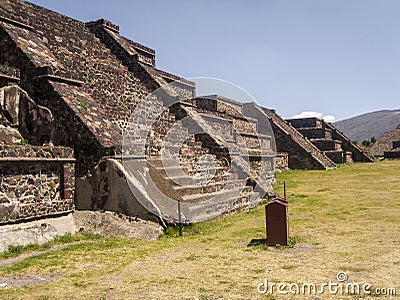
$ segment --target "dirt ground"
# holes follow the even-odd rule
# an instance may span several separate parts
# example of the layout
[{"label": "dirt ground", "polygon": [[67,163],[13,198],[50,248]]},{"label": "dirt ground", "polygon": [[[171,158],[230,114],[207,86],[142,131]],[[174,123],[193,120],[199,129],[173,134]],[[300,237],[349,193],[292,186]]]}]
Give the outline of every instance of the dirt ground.
[{"label": "dirt ground", "polygon": [[[156,240],[149,241],[121,238],[105,238],[88,240],[43,254],[36,255],[0,268],[0,277],[9,282],[15,277],[15,286],[0,289],[0,298],[5,299],[233,299],[360,299],[396,299],[396,295],[380,295],[376,291],[400,291],[400,221],[400,161],[342,166],[337,170],[327,171],[290,171],[277,175],[278,184],[275,189],[281,194],[284,180],[288,190],[290,226],[290,236],[296,238],[297,244],[292,249],[260,246],[248,247],[250,240],[265,238],[265,222],[264,207],[260,206],[248,212],[240,212],[228,217],[201,223],[184,229],[184,237],[178,237],[174,231]],[[276,287],[272,292],[260,293],[265,286],[265,279],[270,284],[302,285],[306,283],[313,283],[319,287],[330,282],[337,284],[370,284],[371,295],[364,293],[329,293],[326,289],[323,294],[279,294]],[[34,284],[45,283],[38,285],[17,287],[18,281],[33,275],[44,280],[34,279]]]}]

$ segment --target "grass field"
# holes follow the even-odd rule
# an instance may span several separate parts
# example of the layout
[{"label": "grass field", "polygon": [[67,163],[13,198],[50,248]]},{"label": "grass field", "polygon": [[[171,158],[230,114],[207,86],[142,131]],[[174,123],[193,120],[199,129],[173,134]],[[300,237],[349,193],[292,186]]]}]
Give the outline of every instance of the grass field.
[{"label": "grass field", "polygon": [[[348,282],[372,285],[371,292],[378,288],[395,288],[400,295],[400,161],[345,165],[333,171],[290,171],[277,175],[278,183],[275,188],[281,195],[284,180],[286,182],[290,217],[290,235],[296,242],[295,248],[280,248],[259,246],[247,247],[251,239],[263,238],[265,234],[264,205],[247,212],[240,212],[235,215],[199,224],[184,229],[184,237],[178,237],[173,229],[156,241],[144,241],[115,238],[105,239],[88,235],[78,235],[57,240],[54,244],[66,244],[65,248],[37,255],[0,269],[0,277],[33,275],[46,278],[52,276],[57,279],[46,285],[0,290],[0,299],[293,299],[292,295],[269,294],[259,294],[256,287],[266,279],[270,282],[293,284],[313,283],[318,286],[329,281],[337,282],[336,277],[337,272],[347,272]],[[356,295],[330,295],[327,290],[323,295],[296,295],[296,299],[359,299]],[[32,246],[30,250],[18,249],[3,256],[21,255],[21,252],[35,250]],[[390,299],[395,297],[372,295],[371,299]]]}]

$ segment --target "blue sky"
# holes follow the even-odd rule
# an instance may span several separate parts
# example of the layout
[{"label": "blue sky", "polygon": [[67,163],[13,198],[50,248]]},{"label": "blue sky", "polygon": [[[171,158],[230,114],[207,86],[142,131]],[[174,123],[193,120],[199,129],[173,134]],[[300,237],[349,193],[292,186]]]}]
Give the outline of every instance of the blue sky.
[{"label": "blue sky", "polygon": [[67,1],[33,0],[32,2],[82,21],[87,21],[105,18],[120,26],[120,34],[156,50],[156,63],[158,68],[186,78],[202,76],[218,78],[234,83],[252,95],[261,105],[276,109],[285,119],[304,112],[319,112],[321,116],[332,115],[338,120],[374,110],[400,108],[400,1],[394,0],[239,0],[201,1],[175,0],[165,1],[161,0],[137,1],[71,0]]}]

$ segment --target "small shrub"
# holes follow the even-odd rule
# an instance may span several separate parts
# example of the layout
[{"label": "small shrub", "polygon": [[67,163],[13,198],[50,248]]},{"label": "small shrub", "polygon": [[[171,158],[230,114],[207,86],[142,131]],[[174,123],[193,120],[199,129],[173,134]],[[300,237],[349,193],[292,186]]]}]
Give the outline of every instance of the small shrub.
[{"label": "small shrub", "polygon": [[276,247],[279,249],[283,249],[294,248],[295,245],[301,241],[299,237],[295,236],[291,237],[289,237],[288,241],[288,245],[286,246],[281,245],[277,244]]},{"label": "small shrub", "polygon": [[23,145],[24,146],[29,144],[29,142],[27,140],[23,139],[21,141],[17,142],[17,145]]},{"label": "small shrub", "polygon": [[86,231],[82,232],[82,235],[85,240],[97,240],[103,238],[100,234],[96,234],[91,232],[84,232]]},{"label": "small shrub", "polygon": [[80,105],[83,109],[88,110],[89,107],[88,104],[84,103],[85,102],[80,101]]},{"label": "small shrub", "polygon": [[179,236],[179,226],[168,226],[165,230],[165,235],[168,237],[175,237]]},{"label": "small shrub", "polygon": [[78,241],[76,240],[80,239],[70,233],[66,233],[65,235],[56,237],[54,240],[54,243],[69,243],[74,241]]},{"label": "small shrub", "polygon": [[19,245],[15,246],[14,245],[10,245],[8,248],[8,252],[11,254],[16,255],[20,254],[23,249],[23,246]]}]

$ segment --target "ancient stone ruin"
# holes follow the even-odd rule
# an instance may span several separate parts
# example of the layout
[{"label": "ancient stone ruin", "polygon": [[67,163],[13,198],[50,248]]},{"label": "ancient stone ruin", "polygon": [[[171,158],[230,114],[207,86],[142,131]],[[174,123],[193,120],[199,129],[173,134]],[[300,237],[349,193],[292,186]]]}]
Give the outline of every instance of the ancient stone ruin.
[{"label": "ancient stone ruin", "polygon": [[[29,136],[33,144],[42,144],[48,142],[51,134],[50,129],[53,118],[51,111],[37,104],[15,83],[19,83],[19,72],[15,69],[3,66],[0,75],[0,80],[4,86],[0,88],[0,144],[0,223],[8,223],[12,221],[28,220],[37,217],[48,216],[70,212],[74,208],[75,160],[72,148],[65,147],[25,145],[24,136]],[[11,85],[5,85],[8,81]]]},{"label": "ancient stone ruin", "polygon": [[[144,200],[154,205],[155,196],[142,179],[152,175],[159,190],[172,198],[184,202],[197,203],[224,192],[229,201],[218,213],[227,213],[259,203],[271,187],[267,179],[272,179],[274,166],[274,146],[272,137],[256,120],[265,114],[253,104],[245,104],[219,96],[195,98],[195,84],[155,68],[155,51],[121,36],[118,26],[104,19],[83,23],[25,1],[2,1],[0,7],[1,70],[2,128],[3,135],[1,179],[2,218],[4,222],[64,212],[74,209],[111,210],[143,218],[158,220],[157,207],[152,211],[132,195],[131,185],[141,190]],[[208,114],[207,120],[202,115],[192,118],[193,124],[182,123],[176,130],[177,135],[188,134],[193,127],[201,128],[205,133],[188,135],[179,152],[180,165],[187,175],[194,177],[206,167],[198,158],[208,154],[216,164],[214,177],[208,184],[187,189],[176,184],[168,175],[169,169],[161,164],[161,143],[175,123],[199,112]],[[145,141],[143,153],[135,153],[140,149],[133,144],[125,151],[132,163],[144,163],[143,168],[130,172],[125,168],[123,160],[123,142],[135,138],[135,131],[145,124],[147,118],[165,102],[174,99],[180,100],[175,104],[167,107],[152,126]],[[129,118],[144,98],[161,87],[164,98],[147,102],[144,111],[138,114],[145,118],[132,125]],[[227,128],[221,141],[207,133],[232,123],[244,139],[243,146],[238,146],[236,134]],[[231,188],[224,190],[229,172],[233,167],[241,171],[238,178],[230,178]],[[241,160],[239,154],[244,151],[249,153],[249,161]],[[173,82],[178,82],[174,86],[164,87]],[[230,154],[228,146],[236,149]],[[238,181],[243,183],[244,187],[237,186]],[[257,182],[262,188],[256,191]],[[177,221],[172,215],[170,221]]]},{"label": "ancient stone ruin", "polygon": [[[155,51],[120,35],[118,26],[104,19],[86,23],[81,22],[25,1],[1,0],[0,8],[0,224],[53,215],[61,215],[73,210],[107,210],[162,223],[177,221],[176,203],[168,204],[169,199],[182,202],[184,222],[193,222],[257,205],[265,197],[272,193],[271,182],[276,168],[332,169],[339,163],[371,160],[329,124],[311,119],[311,125],[294,126],[298,121],[286,122],[273,111],[251,103],[243,103],[217,95],[196,97],[196,87],[194,83],[156,68]],[[196,180],[211,170],[206,186]],[[182,137],[186,138],[179,143],[172,142]],[[189,188],[186,181],[195,182]],[[166,148],[164,141],[171,139]],[[154,122],[148,123],[156,115]]]},{"label": "ancient stone ruin", "polygon": [[334,162],[319,149],[308,139],[299,132],[296,128],[291,125],[291,123],[284,120],[273,110],[263,108],[264,112],[267,114],[273,129],[275,139],[278,153],[287,153],[288,157],[288,167],[292,169],[334,169],[336,166]]},{"label": "ancient stone ruin", "polygon": [[387,159],[400,159],[400,140],[396,141],[393,141],[392,145],[393,145],[391,150],[389,151],[385,151],[384,154],[384,158]]},{"label": "ancient stone ruin", "polygon": [[373,158],[371,157],[331,124],[317,118],[305,118],[303,119],[292,119],[287,121],[320,150],[335,163],[339,164],[343,163],[358,162],[373,162]]},{"label": "ancient stone ruin", "polygon": [[393,130],[387,132],[383,134],[381,138],[370,148],[370,153],[376,157],[388,159],[400,159],[400,125]]}]

